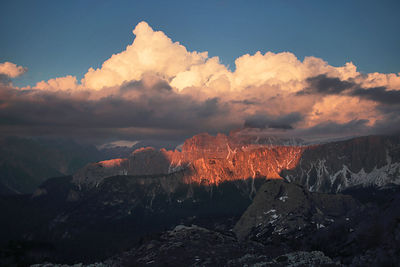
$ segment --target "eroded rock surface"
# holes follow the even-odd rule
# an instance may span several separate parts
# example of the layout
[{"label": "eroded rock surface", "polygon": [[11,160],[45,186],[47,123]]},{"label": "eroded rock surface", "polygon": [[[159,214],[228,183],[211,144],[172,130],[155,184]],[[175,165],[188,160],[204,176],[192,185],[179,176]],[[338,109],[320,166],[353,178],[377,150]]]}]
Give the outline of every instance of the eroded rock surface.
[{"label": "eroded rock surface", "polygon": [[338,194],[325,194],[310,192],[302,186],[284,181],[276,180],[272,180],[266,182],[259,190],[253,202],[242,216],[236,225],[234,231],[240,240],[249,239],[268,244],[291,240],[290,245],[292,249],[300,249],[306,241],[305,238],[309,236],[314,232],[331,224],[340,218],[344,218],[359,208],[360,204],[350,196]]},{"label": "eroded rock surface", "polygon": [[285,179],[302,184],[310,191],[327,192],[339,192],[349,187],[360,185],[366,185],[383,186],[391,183],[400,184],[400,136],[378,136],[360,137],[344,141],[306,146],[296,142],[275,142],[236,133],[232,133],[228,136],[221,134],[214,136],[206,134],[200,134],[186,140],[181,150],[170,151],[165,149],[157,150],[153,148],[142,148],[135,151],[127,159],[118,159],[89,164],[74,174],[73,179],[74,183],[82,187],[90,187],[98,185],[104,178],[117,175],[139,176],[144,175],[163,175],[185,171],[184,183],[215,184],[228,181],[252,178]]},{"label": "eroded rock surface", "polygon": [[355,266],[395,266],[400,260],[400,213],[398,209],[400,202],[400,188],[396,186],[383,189],[361,187],[346,191],[342,194],[331,194],[310,192],[304,187],[291,183],[275,180],[266,182],[259,190],[254,200],[235,226],[234,231],[240,240],[250,240],[264,244],[267,248],[271,248],[286,252],[321,250],[332,259],[346,265]]},{"label": "eroded rock surface", "polygon": [[78,171],[74,176],[74,183],[84,186],[93,186],[98,184],[106,177],[125,174],[134,176],[145,175],[155,175],[168,174],[185,170],[185,183],[217,184],[227,181],[260,177],[276,179],[281,179],[280,172],[285,169],[293,169],[298,163],[304,148],[300,146],[287,146],[255,143],[251,138],[233,135],[227,136],[220,134],[213,136],[206,134],[199,134],[185,141],[181,150],[168,151],[164,149],[158,150],[151,148],[142,148],[134,151],[128,159],[120,159],[112,161],[93,163]]}]

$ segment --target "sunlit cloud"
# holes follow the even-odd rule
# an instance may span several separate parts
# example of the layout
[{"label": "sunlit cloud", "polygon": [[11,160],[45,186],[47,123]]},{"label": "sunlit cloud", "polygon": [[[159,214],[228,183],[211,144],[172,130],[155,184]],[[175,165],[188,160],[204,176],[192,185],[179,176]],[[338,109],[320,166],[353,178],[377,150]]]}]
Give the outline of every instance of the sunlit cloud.
[{"label": "sunlit cloud", "polygon": [[27,71],[27,69],[21,66],[17,66],[16,64],[9,62],[3,62],[5,63],[0,63],[0,74],[6,75],[10,78],[15,78],[21,75]]},{"label": "sunlit cloud", "polygon": [[[354,64],[349,62],[339,67],[332,66],[322,59],[308,56],[301,61],[291,52],[247,54],[236,58],[234,72],[221,63],[218,57],[209,57],[207,52],[188,51],[184,46],[170,39],[162,31],[155,31],[145,22],[140,22],[133,31],[135,39],[125,50],[110,57],[97,69],[90,68],[81,81],[73,76],[57,77],[26,88],[16,88],[6,84],[0,88],[0,128],[18,128],[32,134],[42,128],[57,134],[70,130],[72,135],[85,130],[97,136],[113,135],[130,140],[138,140],[144,136],[158,138],[177,136],[185,137],[201,132],[226,132],[234,128],[251,127],[274,131],[278,129],[295,134],[333,134],[351,135],[381,133],[400,130],[395,126],[400,114],[398,102],[400,85],[400,74],[360,73]],[[26,70],[8,62],[0,64],[9,78],[17,77]]]},{"label": "sunlit cloud", "polygon": [[35,87],[36,89],[45,90],[55,90],[53,91],[62,90],[73,90],[78,88],[77,78],[75,76],[67,75],[69,76],[54,78],[47,81],[48,82],[44,81],[38,82]]},{"label": "sunlit cloud", "polygon": [[11,79],[14,78],[15,78],[23,74],[27,71],[27,68],[25,68],[21,66],[17,66],[16,64],[9,62],[3,62],[5,63],[0,63],[0,84],[5,84],[7,85],[11,83]]}]

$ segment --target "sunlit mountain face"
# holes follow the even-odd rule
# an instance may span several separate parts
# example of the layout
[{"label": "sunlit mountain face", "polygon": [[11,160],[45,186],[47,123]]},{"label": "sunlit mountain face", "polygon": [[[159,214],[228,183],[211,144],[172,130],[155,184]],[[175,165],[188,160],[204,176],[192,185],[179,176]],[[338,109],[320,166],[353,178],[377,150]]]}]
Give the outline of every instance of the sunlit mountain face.
[{"label": "sunlit mountain face", "polygon": [[362,2],[340,3],[292,3],[281,1],[242,3],[218,1],[203,4],[168,2],[150,6],[146,3],[107,3],[100,0],[94,7],[86,3],[45,3],[38,9],[37,3],[4,1],[0,6],[0,33],[5,39],[0,44],[0,266],[54,266],[58,264],[91,266],[397,266],[400,258],[400,76],[396,43],[400,42],[395,32],[400,25],[397,2],[373,3]]}]

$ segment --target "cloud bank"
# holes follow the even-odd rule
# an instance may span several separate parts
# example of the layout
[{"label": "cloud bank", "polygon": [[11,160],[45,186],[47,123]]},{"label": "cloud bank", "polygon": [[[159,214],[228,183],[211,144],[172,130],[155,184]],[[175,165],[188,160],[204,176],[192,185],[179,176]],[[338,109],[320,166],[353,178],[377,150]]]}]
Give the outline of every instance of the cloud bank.
[{"label": "cloud bank", "polygon": [[[103,139],[108,138],[135,140],[146,138],[163,139],[183,138],[201,132],[223,132],[242,127],[256,127],[265,131],[278,129],[296,135],[354,135],[396,132],[400,130],[400,74],[360,73],[351,61],[340,67],[334,67],[317,57],[307,57],[302,61],[290,52],[276,53],[270,52],[241,55],[235,62],[236,70],[232,71],[219,62],[219,57],[208,57],[207,52],[188,51],[183,45],[173,41],[160,31],[155,31],[145,22],[140,22],[133,31],[136,39],[120,53],[113,55],[97,69],[90,68],[81,81],[73,76],[58,77],[27,88],[16,88],[6,81],[0,87],[0,128],[3,133],[32,135],[49,134]],[[16,77],[27,70],[12,63],[7,62],[0,65],[0,74],[9,79]]]}]

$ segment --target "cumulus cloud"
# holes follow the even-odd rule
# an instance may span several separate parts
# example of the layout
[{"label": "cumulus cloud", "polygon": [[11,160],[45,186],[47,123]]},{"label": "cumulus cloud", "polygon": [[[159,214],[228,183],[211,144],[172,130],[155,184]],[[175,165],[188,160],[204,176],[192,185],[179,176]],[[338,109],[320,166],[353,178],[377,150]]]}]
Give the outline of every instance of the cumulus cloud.
[{"label": "cumulus cloud", "polygon": [[19,76],[26,72],[27,69],[21,66],[17,66],[16,64],[9,62],[3,62],[5,63],[0,63],[0,74],[2,74],[6,75],[11,78],[14,78]]},{"label": "cumulus cloud", "polygon": [[[0,87],[0,126],[2,130],[37,134],[41,132],[54,133],[108,137],[112,135],[128,140],[137,140],[141,138],[163,138],[175,136],[186,137],[201,132],[226,132],[237,127],[256,127],[265,130],[276,130],[301,134],[363,134],[392,131],[398,129],[392,125],[399,118],[400,74],[360,73],[354,64],[349,62],[339,67],[332,66],[322,59],[308,56],[301,61],[292,53],[257,52],[253,55],[247,54],[236,58],[234,72],[221,63],[218,57],[208,57],[207,52],[188,51],[183,45],[173,41],[160,31],[155,31],[145,22],[140,22],[133,31],[135,39],[125,50],[110,57],[97,69],[90,68],[81,81],[73,76],[60,77],[41,82],[24,90],[7,86]],[[26,71],[14,65],[22,73]]]},{"label": "cumulus cloud", "polygon": [[140,80],[145,72],[153,72],[162,75],[167,81],[178,74],[187,70],[192,66],[200,64],[204,64],[207,58],[207,53],[188,52],[185,47],[176,42],[174,42],[161,31],[154,31],[146,22],[140,22],[133,31],[136,37],[133,43],[127,47],[125,51],[114,55],[109,59],[104,62],[101,68],[95,70],[91,68],[85,75],[82,84],[85,88],[100,89],[103,87],[120,86],[123,82],[133,80]]},{"label": "cumulus cloud", "polygon": [[35,87],[36,89],[45,90],[51,90],[55,91],[60,90],[73,90],[79,87],[78,86],[77,80],[75,76],[67,75],[69,76],[55,78],[45,81],[38,82]]},{"label": "cumulus cloud", "polygon": [[16,64],[9,62],[3,62],[5,63],[0,63],[0,84],[10,84],[12,78],[15,78],[23,74],[27,71],[27,69],[21,66],[17,66]]}]

